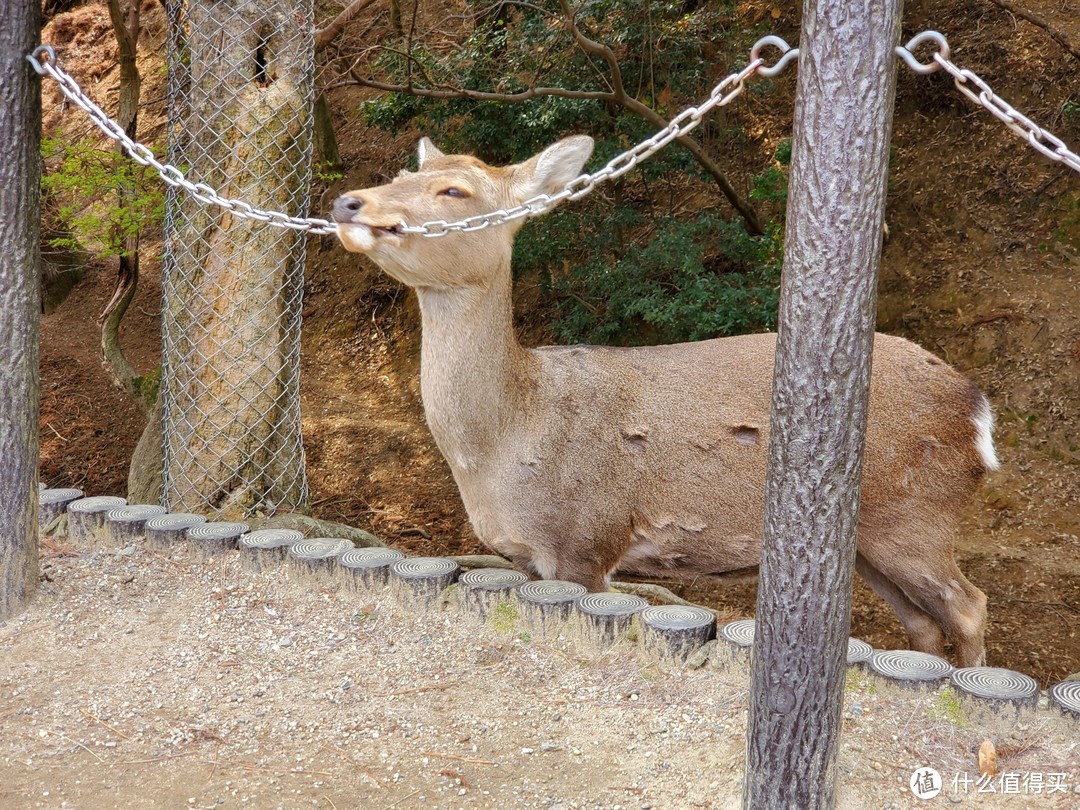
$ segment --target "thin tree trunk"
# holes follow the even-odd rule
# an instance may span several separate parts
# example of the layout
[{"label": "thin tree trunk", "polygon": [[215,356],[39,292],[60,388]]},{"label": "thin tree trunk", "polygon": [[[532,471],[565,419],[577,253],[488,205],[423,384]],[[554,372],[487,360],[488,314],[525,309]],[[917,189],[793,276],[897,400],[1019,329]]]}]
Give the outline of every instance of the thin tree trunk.
[{"label": "thin tree trunk", "polygon": [[[138,373],[124,355],[119,339],[119,326],[137,291],[139,272],[139,231],[125,234],[118,261],[117,285],[112,297],[101,314],[101,346],[103,363],[116,385],[133,399],[144,415],[148,417],[153,405],[140,389]],[[138,105],[142,78],[137,65],[137,43],[140,31],[139,0],[129,0],[127,7],[122,11],[119,0],[107,0],[111,20],[118,45],[120,77],[117,121],[131,139],[136,139],[138,122]],[[128,186],[118,189],[117,205],[121,207],[129,206],[135,190]],[[118,145],[117,163],[129,161],[128,157]]]},{"label": "thin tree trunk", "polygon": [[752,809],[833,807],[866,417],[889,147],[896,78],[894,50],[900,35],[901,0],[804,0],[793,150],[766,490],[764,537],[753,661],[744,808]]},{"label": "thin tree trunk", "polygon": [[35,592],[38,580],[37,515],[37,490],[39,450],[39,285],[40,129],[41,123],[40,82],[25,57],[37,43],[41,24],[39,0],[8,0],[0,5],[0,220],[0,623],[23,611]]},{"label": "thin tree trunk", "polygon": [[325,93],[319,93],[316,99],[314,107],[314,132],[318,151],[322,164],[330,170],[336,170],[342,167],[342,161],[333,123],[329,102]]}]

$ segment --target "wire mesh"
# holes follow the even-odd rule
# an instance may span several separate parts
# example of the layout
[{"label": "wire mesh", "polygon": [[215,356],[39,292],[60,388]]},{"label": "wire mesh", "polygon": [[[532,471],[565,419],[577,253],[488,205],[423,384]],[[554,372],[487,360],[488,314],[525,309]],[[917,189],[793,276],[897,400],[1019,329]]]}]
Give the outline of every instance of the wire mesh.
[{"label": "wire mesh", "polygon": [[[162,411],[164,443],[162,503],[172,510],[252,513],[303,508],[308,499],[299,411],[300,324],[305,234],[268,227],[172,190],[167,194],[163,256]],[[305,216],[311,179],[310,140],[314,87],[313,0],[167,0],[168,50],[169,159],[193,181],[209,185],[228,195]]]}]

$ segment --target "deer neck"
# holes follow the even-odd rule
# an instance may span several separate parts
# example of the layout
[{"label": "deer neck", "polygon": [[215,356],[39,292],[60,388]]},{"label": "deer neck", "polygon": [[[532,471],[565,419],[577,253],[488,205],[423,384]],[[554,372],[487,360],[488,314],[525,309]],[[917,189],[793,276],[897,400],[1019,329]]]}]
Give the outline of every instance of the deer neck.
[{"label": "deer neck", "polygon": [[456,473],[479,467],[499,436],[521,411],[521,402],[528,378],[528,354],[518,343],[513,329],[510,268],[508,260],[491,285],[454,288],[418,287],[417,291],[422,318],[421,391],[427,421],[438,446]]}]

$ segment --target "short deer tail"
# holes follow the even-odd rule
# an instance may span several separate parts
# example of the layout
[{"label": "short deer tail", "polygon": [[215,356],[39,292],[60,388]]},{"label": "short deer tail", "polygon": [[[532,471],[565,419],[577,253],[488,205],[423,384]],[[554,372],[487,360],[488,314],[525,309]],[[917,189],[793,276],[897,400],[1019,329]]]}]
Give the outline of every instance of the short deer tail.
[{"label": "short deer tail", "polygon": [[994,417],[989,403],[985,396],[980,393],[978,401],[971,420],[976,430],[975,441],[975,447],[987,471],[997,470],[1000,466],[994,446],[993,439]]}]

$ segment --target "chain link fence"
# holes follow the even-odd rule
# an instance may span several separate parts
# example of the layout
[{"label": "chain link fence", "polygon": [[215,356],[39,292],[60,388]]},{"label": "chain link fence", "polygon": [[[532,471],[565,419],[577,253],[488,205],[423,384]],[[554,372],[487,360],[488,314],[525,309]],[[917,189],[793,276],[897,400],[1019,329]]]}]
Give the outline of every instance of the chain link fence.
[{"label": "chain link fence", "polygon": [[[308,500],[299,412],[300,320],[306,235],[295,230],[279,230],[171,187],[167,196],[163,255],[162,414],[164,446],[162,503],[173,510],[218,510],[221,514],[303,508]],[[194,182],[233,197],[305,216],[311,180],[311,120],[314,92],[313,3],[309,0],[167,0],[168,50],[169,161]]]}]

